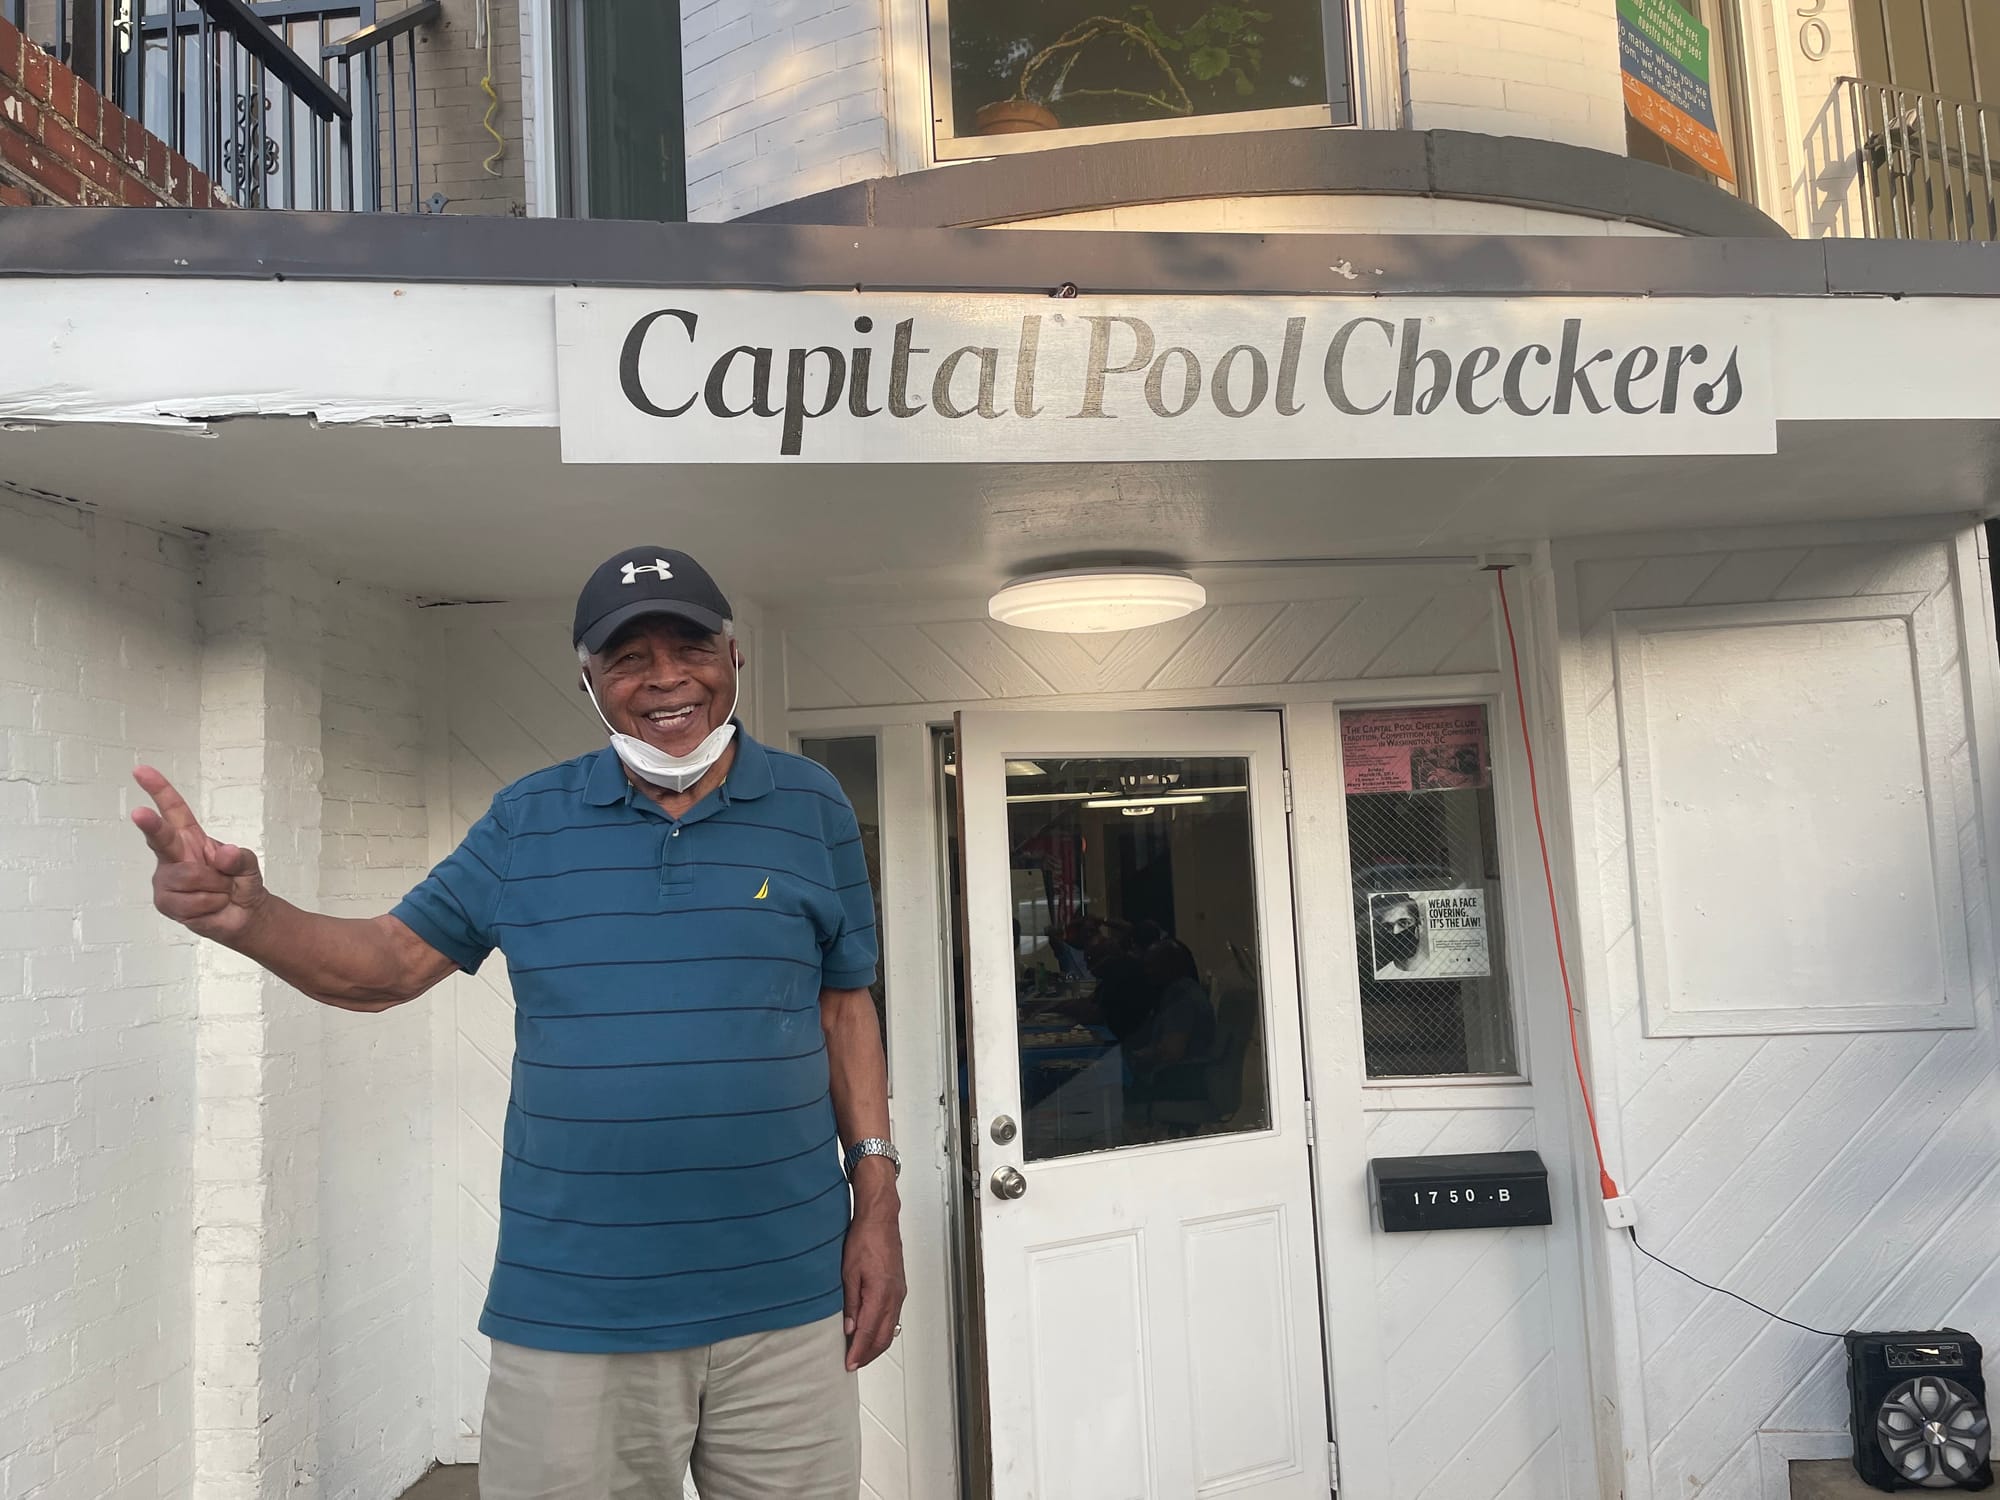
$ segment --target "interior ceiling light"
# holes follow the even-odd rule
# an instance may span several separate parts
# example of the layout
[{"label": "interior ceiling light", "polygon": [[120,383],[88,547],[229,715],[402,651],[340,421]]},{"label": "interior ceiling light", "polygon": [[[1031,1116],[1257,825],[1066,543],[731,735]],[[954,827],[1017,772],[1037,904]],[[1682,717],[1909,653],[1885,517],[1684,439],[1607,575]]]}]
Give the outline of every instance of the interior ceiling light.
[{"label": "interior ceiling light", "polygon": [[1081,803],[1088,808],[1106,808],[1200,802],[1212,795],[1242,794],[1248,791],[1248,785],[1194,787],[1171,795],[1155,793],[1128,797],[1104,792],[1017,793],[1008,795],[1005,800],[1011,804]]},{"label": "interior ceiling light", "polygon": [[[1128,810],[1142,807],[1148,810],[1158,806],[1201,803],[1206,800],[1205,792],[1181,794],[1126,798],[1102,798],[1085,801],[1083,805],[1089,809],[1106,809],[1119,808]],[[1225,791],[1233,789],[1218,788],[1210,790]]]},{"label": "interior ceiling light", "polygon": [[988,613],[995,621],[1027,629],[1075,634],[1123,631],[1168,622],[1188,615],[1206,604],[1206,589],[1185,574],[1140,568],[1115,568],[1054,572],[1016,580],[991,596]]}]

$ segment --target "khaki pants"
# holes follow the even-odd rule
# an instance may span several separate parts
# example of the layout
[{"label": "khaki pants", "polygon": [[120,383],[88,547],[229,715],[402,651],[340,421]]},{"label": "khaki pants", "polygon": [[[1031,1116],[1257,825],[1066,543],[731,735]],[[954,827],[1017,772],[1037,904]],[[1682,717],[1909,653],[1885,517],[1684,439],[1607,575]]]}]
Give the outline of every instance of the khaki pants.
[{"label": "khaki pants", "polygon": [[844,1368],[845,1342],[839,1315],[804,1327],[746,1336],[703,1347],[654,1353],[583,1354],[536,1350],[494,1341],[482,1432],[479,1483],[481,1500],[680,1500],[690,1468],[703,1500],[855,1500],[859,1490],[860,1442],[857,1380]]}]

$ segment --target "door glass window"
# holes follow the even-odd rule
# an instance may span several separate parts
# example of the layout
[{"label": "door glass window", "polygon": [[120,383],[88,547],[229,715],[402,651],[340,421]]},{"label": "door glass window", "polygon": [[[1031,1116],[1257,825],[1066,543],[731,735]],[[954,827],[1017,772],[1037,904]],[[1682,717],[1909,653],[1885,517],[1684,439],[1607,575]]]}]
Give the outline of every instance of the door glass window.
[{"label": "door glass window", "polygon": [[1520,1065],[1504,958],[1504,927],[1486,708],[1480,704],[1344,710],[1340,718],[1366,1067],[1369,1078],[1516,1075]]},{"label": "door glass window", "polygon": [[1247,760],[1145,757],[1128,759],[1021,759],[1007,763],[1011,918],[1024,1146],[1029,1161],[1192,1137],[1269,1128],[1263,1057],[1262,997]]}]

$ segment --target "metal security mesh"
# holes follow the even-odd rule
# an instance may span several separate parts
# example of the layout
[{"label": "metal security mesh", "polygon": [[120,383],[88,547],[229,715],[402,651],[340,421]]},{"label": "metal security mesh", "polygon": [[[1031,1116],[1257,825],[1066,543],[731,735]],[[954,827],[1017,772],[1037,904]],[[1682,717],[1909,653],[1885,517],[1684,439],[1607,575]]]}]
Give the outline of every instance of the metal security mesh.
[{"label": "metal security mesh", "polygon": [[[1349,786],[1389,784],[1390,790],[1351,790],[1346,797],[1366,1066],[1370,1078],[1516,1074],[1518,1058],[1506,978],[1493,796],[1485,748],[1483,710],[1470,706],[1457,710],[1462,741],[1454,775],[1425,777],[1424,766],[1437,757],[1437,721],[1364,709],[1342,714],[1344,738],[1358,744],[1365,732],[1377,775],[1356,777],[1360,754],[1349,748]],[[1418,789],[1426,780],[1459,782]],[[1395,766],[1383,772],[1384,750]]]}]

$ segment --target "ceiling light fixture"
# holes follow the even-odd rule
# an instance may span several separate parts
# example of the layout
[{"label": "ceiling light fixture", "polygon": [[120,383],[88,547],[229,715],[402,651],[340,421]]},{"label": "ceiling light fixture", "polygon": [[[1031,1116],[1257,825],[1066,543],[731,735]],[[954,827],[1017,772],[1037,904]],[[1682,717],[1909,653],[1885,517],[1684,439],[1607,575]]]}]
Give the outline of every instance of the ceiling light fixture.
[{"label": "ceiling light fixture", "polygon": [[1016,580],[991,596],[988,613],[996,621],[1026,629],[1077,634],[1122,631],[1164,623],[1188,615],[1206,604],[1206,589],[1184,574],[1143,568],[1114,568],[1053,572]]}]

